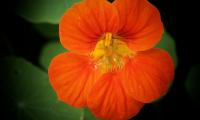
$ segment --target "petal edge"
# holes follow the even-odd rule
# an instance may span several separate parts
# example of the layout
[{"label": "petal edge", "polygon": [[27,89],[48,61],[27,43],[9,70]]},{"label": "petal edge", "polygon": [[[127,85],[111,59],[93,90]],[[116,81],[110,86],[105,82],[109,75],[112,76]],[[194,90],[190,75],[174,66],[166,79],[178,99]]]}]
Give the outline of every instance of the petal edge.
[{"label": "petal edge", "polygon": [[174,75],[174,66],[172,58],[171,58],[167,52],[161,49],[151,49],[151,50],[140,52],[131,59],[128,60],[127,63],[122,71],[123,71],[123,77],[124,81],[122,81],[127,93],[135,99],[141,102],[148,103],[153,101],[166,94],[168,88],[173,79]]},{"label": "petal edge", "polygon": [[88,98],[88,106],[97,117],[110,120],[122,120],[129,119],[137,114],[143,106],[144,104],[133,99],[125,93],[124,89],[121,83],[120,74],[118,73],[106,73],[99,79],[93,88]]},{"label": "petal edge", "polygon": [[50,82],[53,88],[56,92],[60,100],[75,107],[82,107],[87,105],[86,100],[89,93],[96,79],[98,79],[99,72],[95,68],[94,64],[85,56],[78,55],[71,53],[65,53],[57,56],[53,59],[49,67],[48,74],[49,74]]}]

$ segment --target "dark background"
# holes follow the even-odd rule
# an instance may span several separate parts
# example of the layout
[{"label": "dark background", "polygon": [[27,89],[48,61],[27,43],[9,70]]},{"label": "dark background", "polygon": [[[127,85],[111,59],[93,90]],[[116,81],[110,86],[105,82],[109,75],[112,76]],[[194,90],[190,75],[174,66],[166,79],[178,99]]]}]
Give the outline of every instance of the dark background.
[{"label": "dark background", "polygon": [[[200,21],[198,19],[199,15],[198,10],[200,6],[197,5],[194,0],[157,0],[150,0],[150,2],[157,6],[161,13],[163,21],[167,30],[174,38],[176,43],[176,47],[178,58],[178,66],[176,69],[175,79],[171,89],[162,101],[158,105],[157,103],[153,104],[146,105],[136,117],[140,120],[160,120],[183,119],[187,119],[191,120],[200,118],[198,109],[200,108],[199,104],[195,103],[190,99],[188,94],[185,89],[184,84],[187,77],[189,71],[191,67],[199,63],[199,37],[199,29],[198,25]],[[37,61],[39,52],[41,48],[45,42],[45,38],[38,33],[32,26],[31,24],[19,16],[15,14],[15,9],[18,1],[9,1],[5,2],[1,2],[0,5],[1,12],[0,33],[0,57],[11,55],[21,56],[26,59],[32,62],[33,64],[38,65]],[[1,86],[1,112],[1,118],[5,117],[5,120],[9,119],[16,120],[16,109],[12,105],[11,101],[7,100],[7,91],[4,91],[5,81],[2,77],[0,82]]]}]

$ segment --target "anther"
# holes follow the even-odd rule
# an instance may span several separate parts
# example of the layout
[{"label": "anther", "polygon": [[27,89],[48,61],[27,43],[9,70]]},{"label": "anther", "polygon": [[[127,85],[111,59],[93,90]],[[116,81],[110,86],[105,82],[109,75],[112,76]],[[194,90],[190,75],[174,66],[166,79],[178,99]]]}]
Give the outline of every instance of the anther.
[{"label": "anther", "polygon": [[112,33],[106,33],[105,36],[105,40],[104,38],[105,42],[104,45],[106,46],[104,47],[109,47],[112,43]]}]

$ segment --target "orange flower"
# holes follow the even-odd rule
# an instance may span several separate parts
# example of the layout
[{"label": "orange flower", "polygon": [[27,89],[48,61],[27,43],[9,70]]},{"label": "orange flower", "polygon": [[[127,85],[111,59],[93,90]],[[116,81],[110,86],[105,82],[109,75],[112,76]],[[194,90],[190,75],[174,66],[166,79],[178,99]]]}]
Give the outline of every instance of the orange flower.
[{"label": "orange flower", "polygon": [[83,1],[72,6],[64,15],[60,23],[60,39],[63,46],[71,51],[70,52],[61,54],[55,57],[52,61],[49,68],[49,73],[50,81],[60,100],[75,107],[88,107],[97,117],[105,119],[120,120],[128,119],[136,115],[145,103],[148,103],[153,101],[166,93],[169,85],[172,82],[174,74],[174,68],[172,60],[168,53],[163,50],[152,48],[160,41],[163,31],[163,27],[158,10],[146,0],[115,0],[112,4],[106,0],[83,0]]}]

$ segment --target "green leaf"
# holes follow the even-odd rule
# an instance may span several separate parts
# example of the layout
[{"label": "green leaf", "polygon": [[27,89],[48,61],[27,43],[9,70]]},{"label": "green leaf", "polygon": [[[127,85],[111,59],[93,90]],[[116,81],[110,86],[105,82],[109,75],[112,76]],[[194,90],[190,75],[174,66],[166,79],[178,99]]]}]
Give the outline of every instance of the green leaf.
[{"label": "green leaf", "polygon": [[7,57],[5,58],[0,60],[0,71],[1,79],[2,77],[5,81],[5,89],[7,92],[6,94],[8,95],[10,100],[7,101],[11,101],[13,102],[9,104],[14,104],[14,106],[17,110],[19,120],[23,119],[24,120],[75,120],[79,120],[83,118],[83,110],[81,109],[76,109],[65,104],[61,102],[57,99],[56,95],[51,86],[48,79],[47,73],[36,67],[34,65],[22,58],[16,57]]},{"label": "green leaf", "polygon": [[166,31],[165,31],[161,40],[157,45],[156,48],[161,48],[165,50],[170,54],[174,61],[175,66],[176,68],[178,64],[178,60],[176,52],[176,47],[175,42],[171,35]]},{"label": "green leaf", "polygon": [[68,8],[72,6],[72,4],[81,0],[19,0],[19,1],[17,5],[17,13],[24,18],[29,21],[35,23],[49,23],[56,24],[60,22],[61,17]]},{"label": "green leaf", "polygon": [[96,118],[95,117],[90,111],[90,110],[85,108],[84,111],[84,120],[100,120]]},{"label": "green leaf", "polygon": [[44,23],[40,23],[38,24],[33,24],[33,26],[38,32],[39,33],[43,36],[47,38],[48,39],[52,39],[50,40],[54,39],[59,40],[59,36],[58,31],[59,31],[58,26],[58,24],[54,24]]},{"label": "green leaf", "polygon": [[190,97],[190,99],[191,97],[193,101],[199,104],[200,98],[200,86],[199,88],[200,82],[200,64],[196,64],[198,65],[192,67],[189,72],[187,79],[185,82],[185,84],[186,90]]},{"label": "green leaf", "polygon": [[52,59],[52,58],[61,53],[66,52],[68,51],[64,48],[62,46],[59,42],[49,42],[42,48],[39,58],[39,63],[43,68],[47,70],[50,63]]}]

